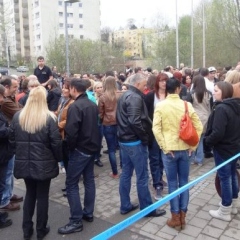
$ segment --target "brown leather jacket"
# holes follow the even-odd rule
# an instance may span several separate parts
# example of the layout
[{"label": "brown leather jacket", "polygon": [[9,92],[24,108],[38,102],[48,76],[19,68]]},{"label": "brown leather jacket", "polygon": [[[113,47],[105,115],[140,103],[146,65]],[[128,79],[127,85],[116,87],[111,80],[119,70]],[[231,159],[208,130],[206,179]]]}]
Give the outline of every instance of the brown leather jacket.
[{"label": "brown leather jacket", "polygon": [[99,116],[100,120],[101,120],[103,125],[107,126],[112,125],[116,125],[116,116],[117,102],[122,93],[123,92],[117,92],[115,101],[111,101],[111,100],[107,98],[105,94],[101,95],[98,102]]},{"label": "brown leather jacket", "polygon": [[1,110],[7,118],[7,119],[9,123],[11,122],[14,115],[14,114],[20,110],[21,110],[22,106],[22,105],[17,102],[15,98],[15,96],[6,96],[4,99],[4,101],[1,106]]},{"label": "brown leather jacket", "polygon": [[[60,133],[62,137],[63,140],[65,136],[64,133],[64,129],[66,124],[67,116],[67,112],[69,107],[74,101],[73,99],[69,99],[65,105],[63,109],[59,120],[58,121],[58,125]],[[58,109],[56,113],[57,117],[60,114],[61,104],[59,104]]]}]

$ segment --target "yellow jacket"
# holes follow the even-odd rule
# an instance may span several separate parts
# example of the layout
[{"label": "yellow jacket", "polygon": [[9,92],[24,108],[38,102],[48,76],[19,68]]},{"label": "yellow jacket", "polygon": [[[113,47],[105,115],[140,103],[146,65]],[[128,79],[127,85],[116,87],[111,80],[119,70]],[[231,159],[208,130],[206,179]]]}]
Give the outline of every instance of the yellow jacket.
[{"label": "yellow jacket", "polygon": [[[197,146],[193,147],[187,144],[179,138],[180,122],[185,112],[184,101],[180,99],[178,94],[169,94],[164,101],[158,103],[155,109],[153,121],[153,132],[158,144],[165,154],[171,151],[186,150],[188,149],[195,150]],[[188,105],[189,115],[200,139],[203,128],[202,124],[198,116],[190,103]]]}]

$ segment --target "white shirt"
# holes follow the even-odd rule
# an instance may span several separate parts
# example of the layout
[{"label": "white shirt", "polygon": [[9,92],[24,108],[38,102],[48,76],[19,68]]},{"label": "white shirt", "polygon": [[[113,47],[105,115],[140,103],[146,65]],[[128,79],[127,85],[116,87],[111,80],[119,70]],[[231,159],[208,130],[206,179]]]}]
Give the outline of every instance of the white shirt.
[{"label": "white shirt", "polygon": [[204,77],[205,81],[206,89],[209,91],[213,94],[214,92],[214,81],[210,81],[208,78]]}]

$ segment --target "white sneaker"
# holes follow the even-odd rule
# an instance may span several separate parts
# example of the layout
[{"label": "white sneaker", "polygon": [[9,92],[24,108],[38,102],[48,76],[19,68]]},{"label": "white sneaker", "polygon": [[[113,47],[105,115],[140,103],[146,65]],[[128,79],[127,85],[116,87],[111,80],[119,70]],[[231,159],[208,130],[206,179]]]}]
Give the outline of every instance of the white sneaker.
[{"label": "white sneaker", "polygon": [[63,167],[61,167],[61,173],[65,174],[66,172],[65,168]]},{"label": "white sneaker", "polygon": [[156,193],[154,197],[155,200],[157,201],[163,198],[161,194],[162,190],[160,186],[159,185],[156,189]]}]

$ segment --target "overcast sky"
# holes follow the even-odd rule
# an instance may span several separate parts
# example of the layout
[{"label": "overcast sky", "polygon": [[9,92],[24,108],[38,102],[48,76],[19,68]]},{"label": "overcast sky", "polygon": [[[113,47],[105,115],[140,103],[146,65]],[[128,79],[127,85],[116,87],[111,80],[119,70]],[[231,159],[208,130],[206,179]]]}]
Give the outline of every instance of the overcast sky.
[{"label": "overcast sky", "polygon": [[[157,15],[160,14],[162,19],[165,19],[166,23],[170,25],[175,25],[176,19],[176,0],[114,0],[100,0],[101,4],[101,17],[102,27],[110,27],[113,29],[117,29],[120,27],[125,27],[127,23],[127,19],[132,18],[136,20],[136,24],[139,28],[144,24],[146,27],[152,24]],[[180,16],[191,13],[191,6],[192,0],[178,0],[178,15]],[[199,4],[201,0],[193,0],[193,4],[194,8]]]}]

